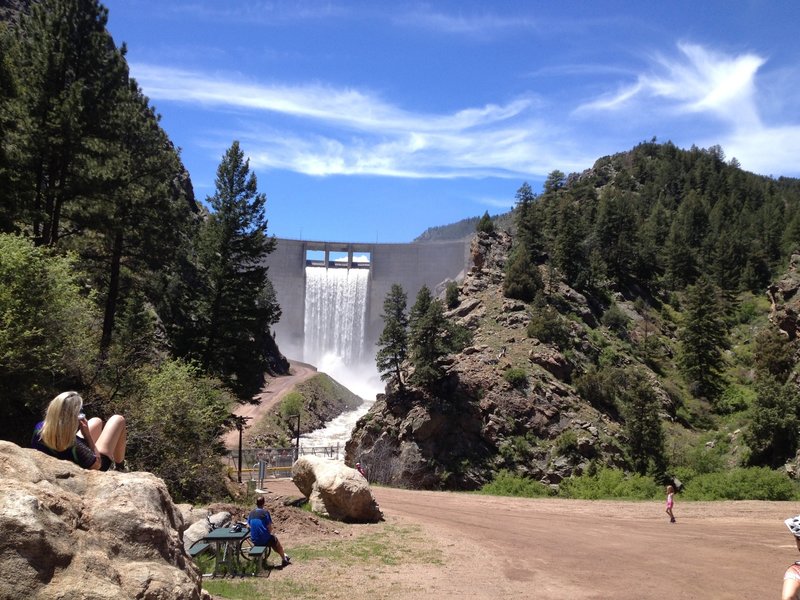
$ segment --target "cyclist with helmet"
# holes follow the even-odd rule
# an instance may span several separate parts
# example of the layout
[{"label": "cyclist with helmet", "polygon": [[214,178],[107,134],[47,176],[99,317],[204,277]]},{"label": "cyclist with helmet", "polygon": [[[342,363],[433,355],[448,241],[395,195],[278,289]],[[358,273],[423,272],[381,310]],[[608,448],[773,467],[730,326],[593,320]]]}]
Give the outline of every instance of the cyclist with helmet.
[{"label": "cyclist with helmet", "polygon": [[[800,600],[800,562],[796,562],[785,571],[782,594],[782,600]],[[800,550],[800,515],[787,519],[784,522],[795,537],[798,550]]]}]

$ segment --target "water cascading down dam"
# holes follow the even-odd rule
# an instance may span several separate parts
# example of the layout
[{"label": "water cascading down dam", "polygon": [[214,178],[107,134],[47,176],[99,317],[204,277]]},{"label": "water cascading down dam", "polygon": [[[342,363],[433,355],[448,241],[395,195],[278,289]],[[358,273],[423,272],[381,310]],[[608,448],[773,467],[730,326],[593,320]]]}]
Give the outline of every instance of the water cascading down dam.
[{"label": "water cascading down dam", "polygon": [[331,360],[340,361],[347,365],[361,364],[363,357],[369,271],[365,268],[333,268],[314,266],[307,266],[305,272],[306,278],[303,361],[317,365],[323,364]]}]

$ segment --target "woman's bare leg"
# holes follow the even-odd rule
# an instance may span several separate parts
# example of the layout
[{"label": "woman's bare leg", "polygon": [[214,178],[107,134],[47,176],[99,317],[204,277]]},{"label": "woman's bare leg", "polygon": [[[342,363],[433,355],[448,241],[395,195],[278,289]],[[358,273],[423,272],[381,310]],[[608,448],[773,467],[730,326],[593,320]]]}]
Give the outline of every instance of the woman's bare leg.
[{"label": "woman's bare leg", "polygon": [[99,452],[109,457],[116,463],[123,463],[125,456],[127,433],[125,419],[120,415],[114,415],[108,419],[104,428],[95,442]]}]

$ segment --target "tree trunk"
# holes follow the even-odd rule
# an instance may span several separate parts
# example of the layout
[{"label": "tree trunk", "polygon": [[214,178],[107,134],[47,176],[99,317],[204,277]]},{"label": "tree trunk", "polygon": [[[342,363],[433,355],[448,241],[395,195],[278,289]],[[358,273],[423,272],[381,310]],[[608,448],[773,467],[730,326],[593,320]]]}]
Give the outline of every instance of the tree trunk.
[{"label": "tree trunk", "polygon": [[121,230],[118,230],[114,238],[114,242],[111,259],[109,288],[105,305],[104,317],[102,333],[100,345],[101,356],[105,356],[110,345],[113,331],[118,301],[120,282],[120,273],[123,243],[123,235]]}]

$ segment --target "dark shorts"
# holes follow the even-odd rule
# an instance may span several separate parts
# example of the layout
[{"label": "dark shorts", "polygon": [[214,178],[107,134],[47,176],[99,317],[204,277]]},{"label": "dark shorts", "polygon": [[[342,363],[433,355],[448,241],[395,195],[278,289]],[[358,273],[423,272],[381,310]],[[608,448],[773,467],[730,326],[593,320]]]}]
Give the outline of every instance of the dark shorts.
[{"label": "dark shorts", "polygon": [[100,471],[108,471],[111,466],[115,462],[111,458],[101,453],[100,456],[101,462]]}]

